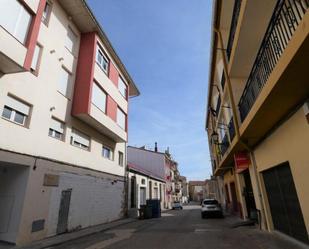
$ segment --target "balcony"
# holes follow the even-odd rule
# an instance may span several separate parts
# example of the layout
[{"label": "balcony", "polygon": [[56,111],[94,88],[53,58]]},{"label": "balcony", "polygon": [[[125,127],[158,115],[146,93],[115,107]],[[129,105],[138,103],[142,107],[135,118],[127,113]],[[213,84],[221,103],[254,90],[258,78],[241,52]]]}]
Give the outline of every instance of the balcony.
[{"label": "balcony", "polygon": [[[117,114],[118,106],[123,109],[124,112],[127,112],[127,106],[126,101],[120,94],[118,90],[112,82],[107,77],[104,73],[99,70],[95,62],[95,58],[97,41],[96,33],[90,33],[82,34],[78,61],[77,65],[76,78],[72,110],[72,115],[86,123],[101,133],[117,142],[123,142],[127,141],[127,132],[117,124]],[[105,110],[96,106],[93,102],[93,98],[92,96],[94,84],[97,84],[99,89],[103,88],[106,92],[102,91],[106,96],[106,103]]]},{"label": "balcony", "polygon": [[[235,33],[238,21],[238,19],[240,11],[241,3],[243,1],[239,0],[235,0],[233,11],[233,14],[230,29],[229,36],[226,53],[227,53],[228,61],[230,58],[231,52],[233,45]],[[223,87],[222,89],[224,89]]]},{"label": "balcony", "polygon": [[235,136],[235,128],[233,120],[233,118],[231,118],[230,122],[228,124],[228,128],[230,139],[231,143],[232,141]]},{"label": "balcony", "polygon": [[279,0],[276,6],[267,29],[253,66],[248,78],[246,85],[241,97],[238,105],[241,119],[241,121],[244,121],[251,109],[264,86],[277,64],[302,19],[306,12],[309,4],[308,1],[297,1]]},{"label": "balcony", "polygon": [[229,142],[227,134],[225,134],[221,142],[220,147],[220,151],[222,156],[224,156],[229,146]]},{"label": "balcony", "polygon": [[1,26],[0,27],[0,45],[1,43],[0,50],[0,72],[5,73],[3,74],[11,73],[15,73],[25,71],[24,67],[24,63],[26,56],[27,52],[27,48],[21,43],[13,36],[9,33]]}]

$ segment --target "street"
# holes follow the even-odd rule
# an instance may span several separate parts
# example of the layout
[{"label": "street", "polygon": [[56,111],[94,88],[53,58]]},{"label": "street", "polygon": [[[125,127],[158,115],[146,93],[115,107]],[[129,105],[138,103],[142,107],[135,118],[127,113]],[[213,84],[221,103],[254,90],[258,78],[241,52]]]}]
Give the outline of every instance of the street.
[{"label": "street", "polygon": [[102,232],[87,236],[53,247],[47,249],[99,249],[103,248],[110,249],[162,249],[166,248],[171,249],[179,249],[181,248],[192,249],[204,248],[211,249],[295,249],[300,248],[293,243],[270,233],[260,231],[255,227],[244,227],[232,228],[233,225],[240,221],[237,217],[227,216],[223,219],[215,218],[201,219],[200,208],[198,205],[184,206],[184,210],[173,210],[162,213],[162,217],[158,219],[142,220],[123,225],[108,231]]}]

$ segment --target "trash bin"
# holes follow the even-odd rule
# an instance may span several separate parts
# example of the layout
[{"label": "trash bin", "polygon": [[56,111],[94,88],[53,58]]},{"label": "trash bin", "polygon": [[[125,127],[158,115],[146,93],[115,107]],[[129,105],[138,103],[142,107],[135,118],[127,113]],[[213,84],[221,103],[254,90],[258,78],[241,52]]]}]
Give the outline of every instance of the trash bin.
[{"label": "trash bin", "polygon": [[151,210],[153,210],[151,206],[147,206],[146,204],[145,211],[145,219],[151,219],[153,215],[152,214],[153,211]]},{"label": "trash bin", "polygon": [[147,207],[151,207],[152,209],[152,213],[151,217],[154,218],[160,218],[161,216],[161,207],[160,200],[158,199],[148,199],[146,202]]},{"label": "trash bin", "polygon": [[145,219],[146,205],[140,205],[140,208],[138,209],[139,213],[139,219]]}]

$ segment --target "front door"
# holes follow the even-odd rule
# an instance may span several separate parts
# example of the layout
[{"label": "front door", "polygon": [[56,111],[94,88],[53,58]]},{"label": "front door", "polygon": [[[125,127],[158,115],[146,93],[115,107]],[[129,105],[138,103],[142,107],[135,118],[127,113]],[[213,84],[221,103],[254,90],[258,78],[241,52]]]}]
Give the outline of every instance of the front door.
[{"label": "front door", "polygon": [[256,207],[255,202],[253,191],[251,180],[249,171],[248,169],[243,172],[244,182],[245,180],[244,194],[246,206],[248,214],[248,218],[255,219],[257,219],[256,215],[257,215],[256,211]]},{"label": "front door", "polygon": [[308,237],[304,220],[297,194],[292,174],[290,168],[289,163],[287,162],[280,165],[270,169],[263,172],[263,177],[267,194],[269,204],[273,222],[274,228],[280,231],[306,243],[309,243]]},{"label": "front door", "polygon": [[235,184],[236,183],[232,182],[230,184],[231,193],[232,201],[233,208],[233,212],[236,212],[234,213],[238,212],[238,206],[237,197]]},{"label": "front door", "polygon": [[70,201],[71,197],[72,189],[66,189],[68,190],[63,190],[61,194],[61,200],[59,210],[58,220],[57,229],[57,234],[65,233],[67,231],[68,223],[69,210],[70,206]]}]

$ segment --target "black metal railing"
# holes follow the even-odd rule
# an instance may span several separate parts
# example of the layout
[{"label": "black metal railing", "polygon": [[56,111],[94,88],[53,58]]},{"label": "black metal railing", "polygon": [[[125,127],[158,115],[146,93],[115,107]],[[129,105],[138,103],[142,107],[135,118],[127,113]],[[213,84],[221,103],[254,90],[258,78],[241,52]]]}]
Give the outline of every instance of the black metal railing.
[{"label": "black metal railing", "polygon": [[256,58],[252,69],[241,97],[238,105],[240,113],[241,121],[245,119],[260,92],[276,65],[280,57],[284,51],[293,34],[309,7],[309,0],[278,0],[273,14]]},{"label": "black metal railing", "polygon": [[217,117],[218,117],[221,104],[221,98],[219,94],[218,97],[216,108],[216,113]]},{"label": "black metal railing", "polygon": [[222,72],[221,84],[222,90],[223,92],[224,90],[225,85],[225,81],[226,81],[224,72]]},{"label": "black metal railing", "polygon": [[235,33],[238,21],[238,19],[240,11],[241,3],[243,1],[239,0],[235,0],[234,4],[232,20],[231,19],[231,24],[230,29],[229,36],[226,53],[227,53],[228,61],[230,58],[231,52],[233,44]]},{"label": "black metal railing", "polygon": [[221,154],[223,157],[226,152],[229,146],[229,142],[227,134],[225,134],[221,142],[220,147]]},{"label": "black metal railing", "polygon": [[228,125],[229,137],[230,135],[230,141],[232,141],[235,136],[235,128],[233,119],[232,117]]}]

